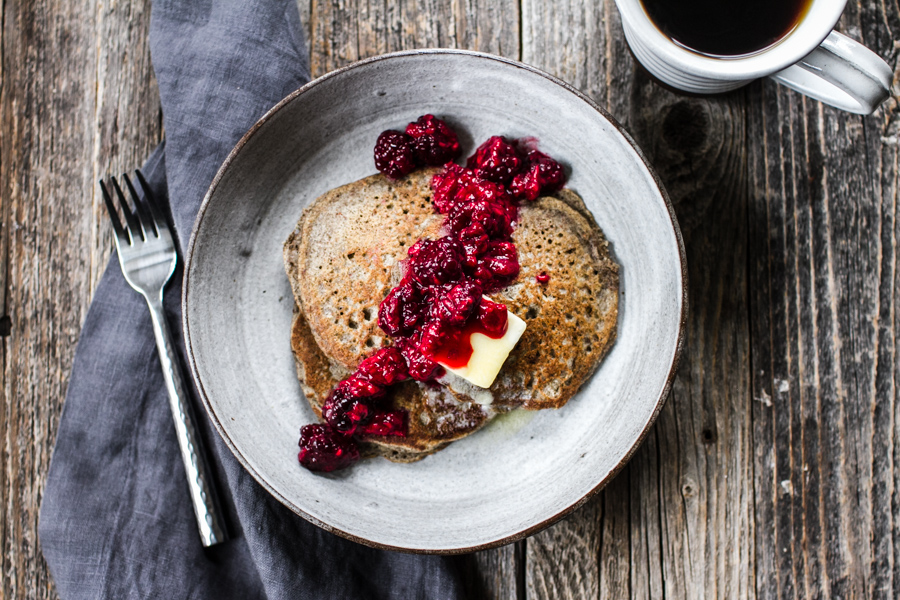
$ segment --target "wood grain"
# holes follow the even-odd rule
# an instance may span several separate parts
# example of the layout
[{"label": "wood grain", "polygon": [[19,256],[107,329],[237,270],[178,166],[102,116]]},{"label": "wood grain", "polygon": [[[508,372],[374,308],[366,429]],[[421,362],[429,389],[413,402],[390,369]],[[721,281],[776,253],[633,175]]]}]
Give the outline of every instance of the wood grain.
[{"label": "wood grain", "polygon": [[[682,226],[689,260],[690,310],[685,354],[667,405],[641,449],[608,488],[563,522],[520,543],[457,559],[471,598],[894,598],[900,594],[900,476],[894,463],[900,449],[898,402],[898,146],[900,142],[900,89],[873,117],[844,115],[766,81],[715,99],[687,97],[660,88],[636,65],[626,46],[614,0],[400,0],[298,0],[309,41],[314,76],[367,56],[408,48],[441,46],[477,49],[524,60],[556,75],[592,96],[631,132],[666,183]],[[106,219],[95,195],[96,178],[137,166],[163,134],[147,44],[149,0],[133,3],[0,2],[0,390],[0,432],[0,597],[53,598],[55,593],[36,541],[37,512],[79,327],[110,248]],[[851,0],[839,27],[897,65],[900,21],[897,4]]]},{"label": "wood grain", "polygon": [[[756,545],[758,596],[765,598],[843,597],[894,598],[900,593],[897,571],[897,388],[897,197],[896,98],[868,118],[844,115],[767,84],[749,89],[748,130],[762,143],[750,149],[750,262],[754,397],[753,419],[756,454],[756,522],[772,524],[759,532]],[[847,34],[863,40],[896,66],[896,39],[899,32],[897,6],[866,2],[849,6],[840,25]]]},{"label": "wood grain", "polygon": [[147,41],[149,2],[111,4],[37,1],[25,3],[3,2],[0,35],[2,82],[0,86],[0,201],[2,205],[0,247],[3,251],[2,314],[10,316],[11,332],[0,341],[3,368],[0,372],[2,440],[0,471],[0,503],[4,512],[0,537],[0,598],[51,598],[56,596],[37,542],[38,509],[64,397],[75,344],[93,290],[110,252],[110,234],[95,194],[97,179],[109,171],[137,167],[161,137],[159,103],[150,67]]},{"label": "wood grain", "polygon": [[398,50],[434,47],[460,48],[488,52],[519,59],[519,4],[514,0],[403,0],[398,2],[355,0],[310,0],[310,40],[312,73],[315,77],[359,59]]},{"label": "wood grain", "polygon": [[467,598],[491,598],[501,600],[525,600],[525,540],[499,548],[456,557],[457,566],[465,587]]}]

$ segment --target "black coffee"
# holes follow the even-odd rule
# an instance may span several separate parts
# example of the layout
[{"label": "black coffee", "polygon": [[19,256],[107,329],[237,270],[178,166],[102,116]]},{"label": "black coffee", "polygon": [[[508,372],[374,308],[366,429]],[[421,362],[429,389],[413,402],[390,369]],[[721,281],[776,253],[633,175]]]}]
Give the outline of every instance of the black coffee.
[{"label": "black coffee", "polygon": [[750,54],[771,46],[791,31],[805,15],[811,0],[641,0],[646,11],[659,30],[679,44],[700,53],[719,56],[732,56]]}]

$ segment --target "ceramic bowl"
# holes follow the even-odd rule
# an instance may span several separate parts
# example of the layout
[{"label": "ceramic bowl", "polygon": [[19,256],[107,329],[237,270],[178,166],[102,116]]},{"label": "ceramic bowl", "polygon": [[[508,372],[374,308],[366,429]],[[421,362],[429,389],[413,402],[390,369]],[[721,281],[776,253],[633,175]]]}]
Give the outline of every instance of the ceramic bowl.
[{"label": "ceramic bowl", "polygon": [[[265,116],[237,144],[213,181],[196,221],[188,253],[183,300],[184,325],[192,374],[212,421],[239,461],[268,491],[297,514],[328,530],[372,546],[420,552],[462,552],[501,545],[543,528],[572,510],[605,485],[632,455],[656,417],[670,388],[681,345],[686,306],[684,251],[673,210],[659,182],[631,138],[596,104],[564,83],[534,68],[493,56],[463,51],[432,50],[397,53],[362,61],[319,78],[288,96]],[[374,173],[372,149],[381,130],[398,128],[428,112],[447,119],[460,133],[465,153],[491,135],[538,138],[541,149],[565,163],[572,173],[569,186],[581,195],[605,233],[622,271],[618,339],[596,373],[563,409],[534,412],[517,411],[418,463],[396,464],[383,459],[366,460],[347,470],[326,475],[307,472],[297,462],[299,428],[316,420],[298,385],[289,339],[293,299],[282,263],[282,245],[306,206],[327,190]]]}]

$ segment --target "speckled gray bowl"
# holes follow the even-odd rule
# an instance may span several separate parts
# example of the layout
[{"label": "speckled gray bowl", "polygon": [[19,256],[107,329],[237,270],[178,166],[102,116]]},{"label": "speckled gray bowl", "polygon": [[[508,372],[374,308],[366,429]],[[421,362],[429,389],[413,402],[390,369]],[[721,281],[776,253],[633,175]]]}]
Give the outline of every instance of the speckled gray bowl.
[{"label": "speckled gray bowl", "polygon": [[[633,141],[603,110],[569,86],[537,70],[509,60],[470,52],[438,50],[399,53],[359,62],[313,81],[278,104],[245,135],[220,169],[200,210],[188,251],[183,302],[189,361],[206,409],[235,456],[266,489],[296,513],[326,529],[370,545],[421,552],[460,552],[500,545],[541,529],[571,511],[604,485],[631,456],[658,413],[670,387],[681,345],[686,306],[686,277],[682,243],[670,203]],[[563,409],[510,415],[421,462],[397,465],[382,459],[365,461],[346,471],[324,476],[302,470],[296,459],[299,427],[314,420],[297,382],[289,342],[292,296],[282,265],[281,247],[305,206],[327,190],[374,173],[372,149],[379,131],[403,126],[426,112],[445,117],[460,131],[465,153],[492,134],[538,137],[542,149],[571,167],[570,187],[581,194],[607,236],[622,270],[618,340],[596,374]]]}]

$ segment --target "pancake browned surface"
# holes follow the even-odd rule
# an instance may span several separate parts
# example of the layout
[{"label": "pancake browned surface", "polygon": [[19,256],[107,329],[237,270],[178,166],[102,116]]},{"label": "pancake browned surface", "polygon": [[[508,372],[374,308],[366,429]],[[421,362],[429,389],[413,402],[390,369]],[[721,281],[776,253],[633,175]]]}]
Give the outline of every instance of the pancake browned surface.
[{"label": "pancake browned surface", "polygon": [[[496,404],[519,406],[529,409],[556,408],[563,406],[595,370],[615,340],[618,308],[618,266],[610,257],[608,243],[580,197],[570,190],[563,189],[553,197],[543,197],[520,208],[519,219],[513,238],[518,250],[521,269],[517,281],[492,297],[527,322],[527,329],[509,356],[491,388]],[[537,283],[536,276],[543,270],[551,277],[546,284]]]},{"label": "pancake browned surface", "polygon": [[[380,452],[393,460],[413,461],[479,429],[497,413],[517,407],[536,409],[563,406],[590,376],[615,340],[618,296],[618,268],[609,255],[608,244],[580,197],[567,189],[522,206],[513,239],[518,248],[521,271],[516,282],[491,297],[527,321],[528,327],[490,389],[494,402],[489,408],[473,401],[473,386],[453,386],[460,391],[409,381],[391,390],[391,403],[410,411],[410,435],[406,438],[377,438]],[[435,213],[431,204],[430,179],[435,170],[427,168],[394,183],[379,174],[329,191],[307,208],[285,245],[284,256],[297,307],[292,334],[292,344],[304,393],[317,414],[330,389],[353,371],[361,360],[389,341],[377,325],[378,305],[396,281],[398,262],[406,257],[406,249],[421,237],[438,238],[443,216]],[[543,270],[551,276],[548,284],[538,284],[535,276]]]},{"label": "pancake browned surface", "polygon": [[380,174],[331,190],[312,203],[304,212],[296,228],[285,244],[284,255],[286,268],[297,303],[306,317],[318,345],[329,358],[351,370],[374,349],[380,348],[387,340],[377,324],[378,306],[391,288],[392,273],[399,261],[406,258],[406,250],[421,237],[437,238],[443,218],[432,209],[430,182],[435,169],[424,169],[392,183]]}]

